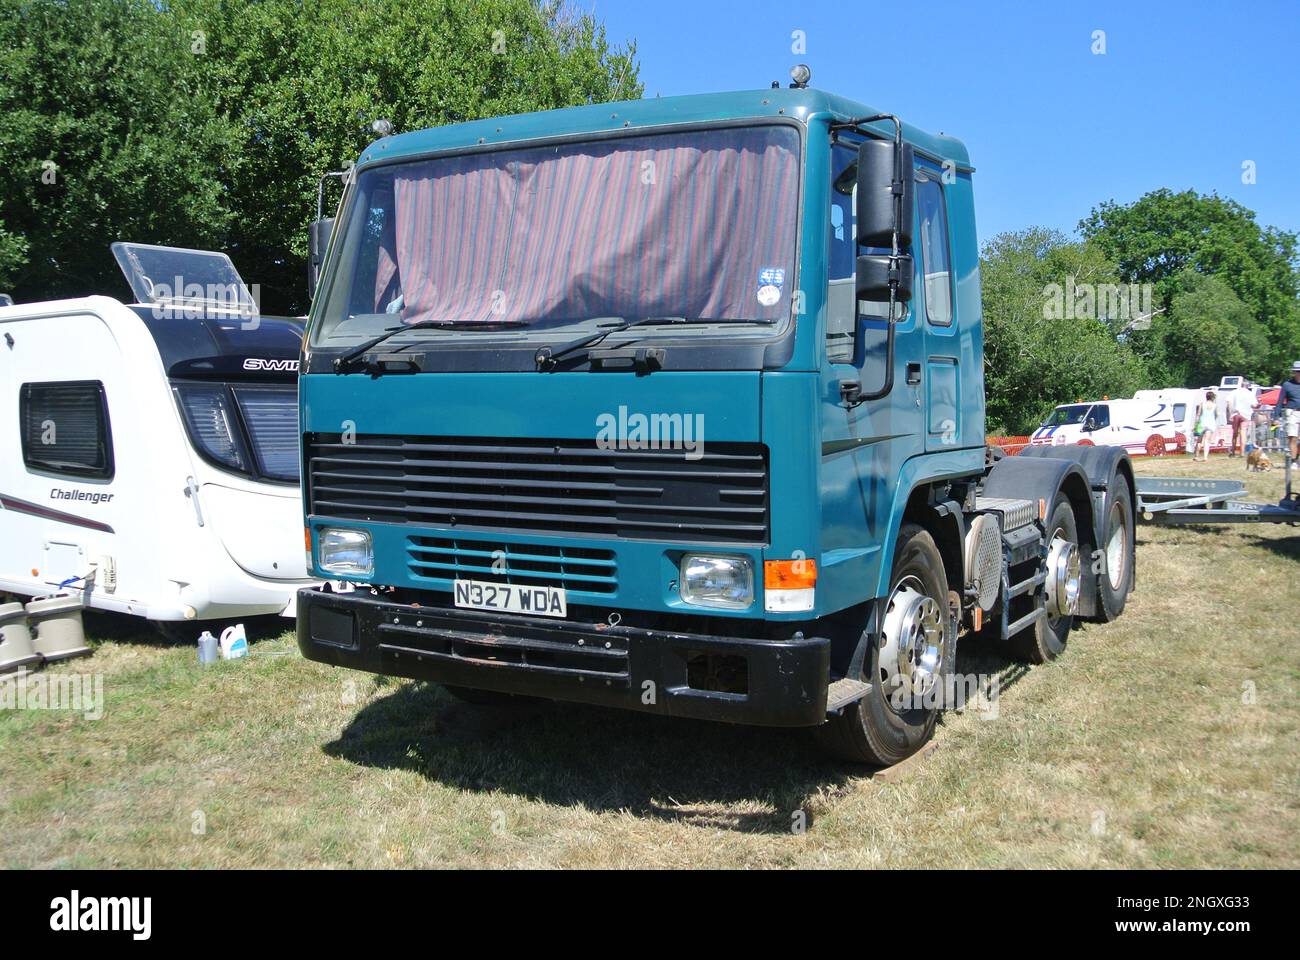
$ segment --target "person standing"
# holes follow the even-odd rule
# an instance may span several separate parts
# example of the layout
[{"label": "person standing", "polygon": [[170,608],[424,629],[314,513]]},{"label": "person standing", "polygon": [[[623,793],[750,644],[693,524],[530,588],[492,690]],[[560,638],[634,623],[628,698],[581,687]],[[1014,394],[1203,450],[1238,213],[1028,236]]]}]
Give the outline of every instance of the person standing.
[{"label": "person standing", "polygon": [[1280,420],[1287,438],[1290,459],[1294,463],[1297,459],[1300,442],[1300,359],[1292,364],[1291,377],[1280,385],[1278,399],[1274,409],[1274,419]]},{"label": "person standing", "polygon": [[1196,445],[1193,460],[1203,459],[1207,463],[1213,434],[1217,428],[1217,409],[1215,392],[1211,390],[1206,392],[1204,401],[1199,409],[1195,427]]},{"label": "person standing", "polygon": [[1230,456],[1245,455],[1247,443],[1254,443],[1251,427],[1256,403],[1252,389],[1239,387],[1228,396],[1229,421],[1232,428],[1232,435]]}]

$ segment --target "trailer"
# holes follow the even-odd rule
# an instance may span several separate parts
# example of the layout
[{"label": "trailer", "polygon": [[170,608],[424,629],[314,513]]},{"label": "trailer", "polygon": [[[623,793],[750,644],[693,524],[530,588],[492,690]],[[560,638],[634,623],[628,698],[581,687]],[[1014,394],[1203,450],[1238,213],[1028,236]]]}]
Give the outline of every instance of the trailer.
[{"label": "trailer", "polygon": [[29,597],[61,590],[80,598],[86,607],[148,618],[173,637],[197,636],[195,622],[274,613],[292,617],[298,588],[311,583],[303,557],[299,515],[296,374],[302,320],[259,315],[252,296],[226,255],[121,242],[112,248],[138,300],[128,304],[106,295],[0,307],[0,590]]},{"label": "trailer", "polygon": [[1286,495],[1276,504],[1263,504],[1243,499],[1245,492],[1244,484],[1231,480],[1137,477],[1138,520],[1160,526],[1177,526],[1194,524],[1265,523],[1286,523],[1300,525],[1300,496],[1292,491],[1288,469]]}]

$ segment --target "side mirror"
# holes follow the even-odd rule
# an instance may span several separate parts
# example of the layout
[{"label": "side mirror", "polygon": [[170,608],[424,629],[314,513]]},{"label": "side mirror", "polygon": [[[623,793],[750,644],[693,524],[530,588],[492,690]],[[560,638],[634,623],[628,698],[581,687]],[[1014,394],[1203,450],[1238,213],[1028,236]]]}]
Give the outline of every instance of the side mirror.
[{"label": "side mirror", "polygon": [[1094,432],[1099,428],[1096,420],[1092,418],[1088,418],[1085,422],[1083,428],[1084,432]]},{"label": "side mirror", "polygon": [[914,199],[914,151],[911,145],[897,143],[892,140],[867,140],[860,144],[858,152],[856,210],[857,242],[865,246],[891,248],[896,231],[900,250],[910,246],[912,239]]},{"label": "side mirror", "polygon": [[859,146],[857,172],[856,219],[857,242],[861,245],[900,251],[896,256],[881,254],[862,255],[857,258],[856,281],[856,299],[876,302],[889,302],[892,291],[895,302],[908,302],[912,297],[913,269],[912,258],[902,252],[911,244],[914,212],[914,149],[909,145],[890,140],[866,140]]},{"label": "side mirror", "polygon": [[896,257],[888,255],[862,255],[857,258],[856,271],[856,295],[858,300],[888,303],[892,288],[896,302],[905,303],[911,300],[913,283],[913,261],[910,255],[902,254]]},{"label": "side mirror", "polygon": [[314,299],[325,252],[327,248],[334,224],[334,218],[322,218],[312,222],[309,227],[309,241],[307,290],[309,299]]}]

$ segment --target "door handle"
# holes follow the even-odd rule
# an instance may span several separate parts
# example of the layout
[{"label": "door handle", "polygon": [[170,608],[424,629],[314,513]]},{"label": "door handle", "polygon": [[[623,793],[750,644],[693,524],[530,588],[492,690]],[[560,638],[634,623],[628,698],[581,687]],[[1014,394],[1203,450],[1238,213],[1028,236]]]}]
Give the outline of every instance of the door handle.
[{"label": "door handle", "polygon": [[921,364],[918,362],[909,362],[906,367],[906,383],[909,385],[918,385],[921,381]]}]

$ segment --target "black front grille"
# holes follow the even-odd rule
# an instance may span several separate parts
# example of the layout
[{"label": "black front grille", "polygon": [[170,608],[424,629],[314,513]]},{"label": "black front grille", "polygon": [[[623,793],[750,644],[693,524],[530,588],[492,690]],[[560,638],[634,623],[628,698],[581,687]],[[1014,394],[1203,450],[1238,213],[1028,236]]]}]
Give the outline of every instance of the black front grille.
[{"label": "black front grille", "polygon": [[409,569],[417,576],[441,580],[474,579],[528,586],[550,586],[563,588],[567,592],[613,594],[617,587],[615,554],[609,550],[415,536],[408,539]]},{"label": "black front grille", "polygon": [[702,451],[601,449],[594,440],[529,440],[509,438],[463,438],[363,435],[344,441],[339,434],[307,434],[305,440],[309,504],[314,515],[344,519],[463,529],[701,543],[764,544],[768,539],[768,468],[766,447],[756,443],[705,443]]}]

